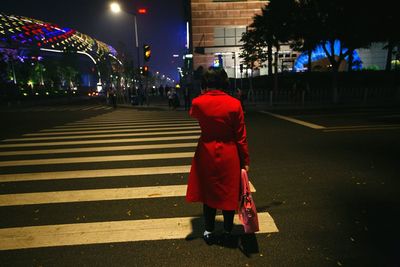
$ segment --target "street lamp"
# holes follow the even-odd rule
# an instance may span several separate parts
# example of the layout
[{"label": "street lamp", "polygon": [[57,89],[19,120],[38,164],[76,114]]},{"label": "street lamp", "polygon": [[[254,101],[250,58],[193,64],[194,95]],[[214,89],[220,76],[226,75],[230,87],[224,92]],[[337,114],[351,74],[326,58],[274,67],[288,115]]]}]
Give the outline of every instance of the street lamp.
[{"label": "street lamp", "polygon": [[121,8],[119,4],[119,3],[114,2],[110,4],[110,8],[113,13],[119,13],[121,12]]},{"label": "street lamp", "polygon": [[[138,32],[137,19],[136,12],[129,12],[125,10],[124,11],[127,13],[133,16],[134,20],[135,43],[135,44],[137,52],[137,66],[138,74],[139,86],[139,90],[141,90],[141,84],[140,65],[140,52],[139,47]],[[119,3],[115,2],[112,2],[110,5],[110,10],[114,13],[120,13],[122,10],[122,9]],[[140,9],[139,12],[139,13],[144,14],[147,13],[140,10],[146,10],[144,9]]]},{"label": "street lamp", "polygon": [[[134,12],[126,12],[128,13],[132,15],[133,15],[134,19],[135,37],[135,43],[137,51],[137,66],[139,70],[140,64],[139,50],[138,31],[136,13]],[[120,13],[122,10],[120,4],[116,2],[112,2],[110,5],[110,10],[114,13]]]}]

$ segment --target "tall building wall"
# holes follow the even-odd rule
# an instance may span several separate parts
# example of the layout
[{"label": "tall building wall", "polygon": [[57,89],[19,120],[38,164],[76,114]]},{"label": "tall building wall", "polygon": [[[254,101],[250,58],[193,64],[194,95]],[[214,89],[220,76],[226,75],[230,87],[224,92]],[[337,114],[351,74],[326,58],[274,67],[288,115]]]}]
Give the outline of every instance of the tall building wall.
[{"label": "tall building wall", "polygon": [[205,48],[205,54],[201,54],[194,52],[193,59],[194,70],[201,65],[205,67],[212,65],[215,57],[213,53],[219,53],[234,52],[239,53],[241,33],[253,22],[253,17],[257,14],[261,13],[261,9],[267,4],[267,1],[241,1],[211,0],[191,0],[192,38],[192,44],[194,48],[199,47]]},{"label": "tall building wall", "polygon": [[373,68],[379,70],[384,70],[386,66],[387,50],[387,48],[385,48],[386,44],[384,43],[372,43],[369,49],[357,49],[358,52],[363,65],[364,70],[365,69],[369,69]]}]

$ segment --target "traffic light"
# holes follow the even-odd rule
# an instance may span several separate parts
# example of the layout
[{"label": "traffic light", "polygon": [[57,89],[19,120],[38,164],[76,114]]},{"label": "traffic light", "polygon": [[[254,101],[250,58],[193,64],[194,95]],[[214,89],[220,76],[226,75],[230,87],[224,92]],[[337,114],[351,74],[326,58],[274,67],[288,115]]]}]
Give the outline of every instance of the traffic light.
[{"label": "traffic light", "polygon": [[143,76],[148,76],[149,68],[148,66],[143,66],[142,71],[143,72]]},{"label": "traffic light", "polygon": [[147,8],[140,8],[136,11],[140,14],[146,14],[147,12]]},{"label": "traffic light", "polygon": [[150,45],[145,44],[143,47],[144,51],[144,59],[145,61],[149,61],[149,60],[151,56],[151,52]]},{"label": "traffic light", "polygon": [[243,71],[243,64],[240,64],[240,73],[244,72]]}]

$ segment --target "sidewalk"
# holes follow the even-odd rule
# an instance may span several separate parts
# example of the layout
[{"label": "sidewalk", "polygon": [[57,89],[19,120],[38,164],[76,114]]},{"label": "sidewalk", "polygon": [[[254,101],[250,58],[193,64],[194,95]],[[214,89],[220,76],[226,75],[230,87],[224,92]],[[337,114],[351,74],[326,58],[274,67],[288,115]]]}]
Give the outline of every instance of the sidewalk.
[{"label": "sidewalk", "polygon": [[[316,110],[314,111],[329,110],[342,110],[351,109],[370,108],[372,109],[377,108],[391,108],[400,109],[400,105],[396,104],[327,104],[314,104],[302,105],[280,104],[276,104],[272,106],[270,104],[267,100],[262,102],[244,102],[244,110],[247,111],[257,112],[258,111],[291,111],[298,111],[305,110],[309,111]],[[157,101],[152,100],[154,101],[150,101],[149,105],[140,105],[118,104],[118,107],[125,108],[131,108],[139,110],[158,111],[173,111],[188,112],[183,105],[175,109],[175,110],[169,107],[166,101]]]},{"label": "sidewalk", "polygon": [[151,97],[149,100],[148,104],[144,103],[142,104],[144,105],[134,105],[126,103],[127,104],[122,104],[118,103],[117,107],[126,108],[130,108],[139,110],[156,111],[163,111],[161,110],[168,111],[185,111],[185,107],[183,106],[181,102],[181,105],[175,109],[172,109],[172,108],[168,106],[168,99],[161,97],[157,96],[159,97]]}]

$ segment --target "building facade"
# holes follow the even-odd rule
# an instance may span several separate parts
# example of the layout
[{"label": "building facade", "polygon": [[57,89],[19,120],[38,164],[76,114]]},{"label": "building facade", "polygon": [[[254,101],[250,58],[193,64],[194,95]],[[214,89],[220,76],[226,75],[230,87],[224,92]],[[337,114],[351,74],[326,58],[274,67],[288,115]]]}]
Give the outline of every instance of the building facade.
[{"label": "building facade", "polygon": [[213,66],[223,66],[227,72],[229,77],[236,78],[240,77],[240,68],[239,70],[240,61],[239,54],[242,43],[240,40],[247,27],[253,22],[253,18],[256,14],[260,14],[262,9],[269,1],[227,0],[190,0],[191,22],[191,42],[193,50],[193,67],[195,70],[200,66],[206,67]]},{"label": "building facade", "polygon": [[[265,63],[251,73],[249,69],[240,70],[241,59],[239,56],[242,44],[241,39],[242,35],[253,21],[254,16],[261,13],[263,8],[268,4],[268,1],[254,0],[189,0],[187,13],[190,27],[190,47],[189,51],[193,68],[194,71],[200,66],[207,68],[210,66],[221,66],[227,71],[229,78],[238,78],[248,76],[266,75],[269,71]],[[303,68],[296,68],[303,57],[300,52],[293,51],[288,44],[280,44],[279,52],[273,47],[273,66],[272,73],[278,72],[297,71],[304,71]],[[375,69],[380,70],[384,69],[387,51],[382,43],[373,43],[369,49],[356,49],[357,57],[362,64],[362,69]],[[314,58],[318,58],[318,51],[313,51],[313,69],[322,71],[329,62],[314,60]],[[342,71],[347,70],[346,66],[347,62],[343,62],[343,66]]]}]

